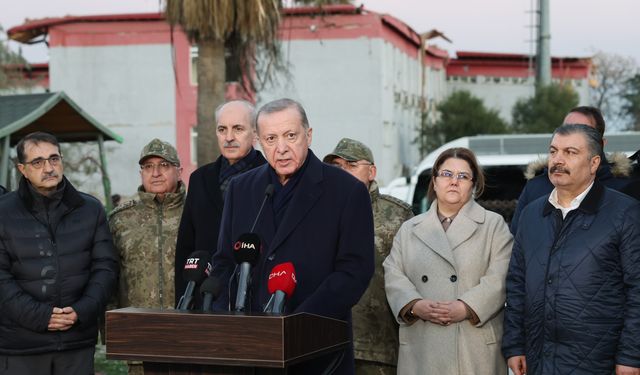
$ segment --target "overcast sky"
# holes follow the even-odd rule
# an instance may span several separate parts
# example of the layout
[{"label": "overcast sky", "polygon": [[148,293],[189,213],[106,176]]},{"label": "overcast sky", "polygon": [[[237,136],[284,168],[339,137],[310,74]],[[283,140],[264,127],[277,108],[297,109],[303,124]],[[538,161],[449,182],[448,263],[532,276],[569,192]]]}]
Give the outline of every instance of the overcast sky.
[{"label": "overcast sky", "polygon": [[[529,12],[536,1],[526,0],[356,0],[356,4],[364,3],[367,9],[391,14],[408,24],[419,33],[435,28],[443,32],[452,40],[452,44],[440,39],[433,40],[435,44],[448,50],[452,55],[457,51],[472,51],[529,53],[532,47],[529,42],[531,18]],[[590,56],[596,50],[634,57],[640,63],[640,22],[637,18],[640,13],[640,0],[551,0],[551,51],[553,56]],[[0,12],[0,24],[5,29],[22,24],[26,18],[34,19],[70,15],[110,14],[121,13],[156,12],[161,10],[160,0],[21,0],[10,4],[6,0]],[[46,46],[22,46],[23,55],[31,62],[44,62],[48,60]],[[9,42],[11,49],[17,49],[20,44]]]}]

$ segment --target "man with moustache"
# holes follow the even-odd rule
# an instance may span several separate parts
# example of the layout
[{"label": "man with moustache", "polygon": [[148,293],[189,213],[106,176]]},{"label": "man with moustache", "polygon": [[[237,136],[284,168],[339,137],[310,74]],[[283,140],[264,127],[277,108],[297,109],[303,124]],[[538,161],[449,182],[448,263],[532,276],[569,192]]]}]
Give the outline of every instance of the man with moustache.
[{"label": "man with moustache", "polygon": [[[214,257],[214,273],[222,283],[223,293],[216,303],[216,308],[226,310],[229,305],[234,306],[237,281],[227,285],[236,267],[233,255],[233,244],[241,234],[248,232],[258,216],[255,232],[262,241],[262,252],[252,271],[252,283],[248,292],[246,312],[262,312],[270,297],[267,288],[269,274],[275,265],[287,262],[293,263],[297,281],[295,292],[286,303],[285,314],[304,312],[350,321],[350,311],[365,291],[374,271],[374,234],[371,204],[366,186],[345,171],[322,163],[309,148],[313,136],[305,111],[299,103],[289,99],[281,99],[266,104],[259,110],[256,119],[259,140],[269,163],[233,179],[228,188],[217,251]],[[349,347],[336,354],[326,355],[290,368],[288,372],[296,374],[317,374],[321,373],[354,374],[353,348]],[[273,186],[273,195],[266,201],[260,217],[258,213],[269,185]]]},{"label": "man with moustache", "polygon": [[[187,283],[183,276],[183,268],[186,260],[193,251],[209,251],[213,256],[217,242],[225,194],[230,181],[233,177],[265,163],[265,159],[260,152],[254,149],[256,134],[253,126],[254,106],[244,100],[234,100],[223,104],[217,108],[215,112],[217,140],[221,154],[217,160],[199,168],[192,173],[189,180],[189,188],[181,219],[177,237],[175,265],[175,304],[184,293]],[[195,304],[200,304],[200,299],[198,294],[195,300]]]},{"label": "man with moustache", "polygon": [[[549,178],[546,168],[543,168],[547,162],[544,160],[530,164],[526,174],[529,179],[519,197],[510,227],[511,232],[515,235],[517,231],[519,218],[522,211],[529,203],[538,198],[551,192],[554,188]],[[603,153],[601,156],[601,161],[600,166],[596,174],[596,178],[607,187],[620,191],[625,188],[630,181],[629,178],[632,169],[630,163],[626,156],[622,153],[613,153],[609,155],[609,162]],[[597,108],[589,106],[579,106],[570,110],[563,121],[563,124],[580,124],[589,126],[596,129],[603,139],[603,148],[606,143],[604,136],[605,128],[605,121],[601,113]]]},{"label": "man with moustache", "polygon": [[102,314],[116,283],[118,271],[118,258],[113,246],[102,204],[90,195],[78,192],[64,176],[62,157],[57,139],[52,134],[37,132],[26,135],[16,146],[19,171],[22,175],[18,190],[7,194],[0,199],[0,304],[2,311],[0,318],[0,373],[12,375],[35,374],[92,374],[94,350],[97,341],[98,317]]},{"label": "man with moustache", "polygon": [[563,125],[554,132],[549,149],[549,178],[554,187],[551,193],[537,199],[524,208],[515,241],[506,282],[507,296],[502,351],[514,375],[563,374],[640,374],[640,348],[637,343],[640,333],[640,202],[607,187],[596,178],[602,155],[602,137],[598,131],[585,125]]}]

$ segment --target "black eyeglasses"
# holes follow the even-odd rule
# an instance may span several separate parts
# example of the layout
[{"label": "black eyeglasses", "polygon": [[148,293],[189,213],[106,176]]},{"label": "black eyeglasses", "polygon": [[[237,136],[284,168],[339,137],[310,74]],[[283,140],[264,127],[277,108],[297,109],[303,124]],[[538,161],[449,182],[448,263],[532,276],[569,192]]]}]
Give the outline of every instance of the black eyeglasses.
[{"label": "black eyeglasses", "polygon": [[47,158],[37,158],[31,161],[22,163],[26,165],[27,164],[31,165],[34,169],[42,169],[47,161],[48,161],[51,166],[55,167],[60,164],[61,160],[62,160],[62,156],[58,155],[54,155]]}]

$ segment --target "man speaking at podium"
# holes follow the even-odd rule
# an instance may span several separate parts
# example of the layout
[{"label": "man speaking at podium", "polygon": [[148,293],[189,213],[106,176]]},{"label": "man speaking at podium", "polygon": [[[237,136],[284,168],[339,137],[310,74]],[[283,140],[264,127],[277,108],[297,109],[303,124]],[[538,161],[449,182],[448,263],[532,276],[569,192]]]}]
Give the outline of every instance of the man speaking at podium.
[{"label": "man speaking at podium", "polygon": [[[284,262],[291,262],[295,268],[297,283],[295,291],[285,306],[285,314],[304,312],[350,321],[350,311],[367,287],[374,270],[374,232],[370,199],[366,187],[354,177],[339,169],[322,163],[309,148],[313,136],[305,111],[299,103],[289,99],[279,99],[263,106],[256,115],[258,137],[268,163],[233,179],[228,188],[224,209],[217,252],[214,256],[214,273],[223,283],[223,294],[215,304],[218,309],[234,308],[236,282],[227,285],[236,266],[233,245],[240,236],[252,232],[259,238],[261,251],[251,271],[251,282],[247,294],[246,312],[261,312],[270,298],[267,287],[269,274],[273,267]],[[349,374],[354,373],[353,348],[343,350],[290,368],[290,373],[318,374],[322,373]]]}]

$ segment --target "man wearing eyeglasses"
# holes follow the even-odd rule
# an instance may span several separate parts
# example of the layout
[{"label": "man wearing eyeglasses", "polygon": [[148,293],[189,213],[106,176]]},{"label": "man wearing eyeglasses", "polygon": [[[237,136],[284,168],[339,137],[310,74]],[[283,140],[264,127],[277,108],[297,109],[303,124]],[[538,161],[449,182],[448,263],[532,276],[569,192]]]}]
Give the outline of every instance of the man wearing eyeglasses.
[{"label": "man wearing eyeglasses", "polygon": [[380,194],[376,179],[376,168],[371,150],[364,144],[354,139],[344,138],[339,141],[333,152],[324,157],[323,161],[343,169],[355,177],[367,186],[371,199],[374,223],[375,239],[375,272],[367,290],[352,310],[353,320],[353,336],[356,374],[396,374],[398,343],[398,326],[387,302],[384,286],[384,274],[382,263],[391,250],[393,239],[402,223],[414,216],[410,206],[404,202],[388,195]]},{"label": "man wearing eyeglasses", "polygon": [[[117,307],[174,308],[174,287],[176,238],[185,200],[185,187],[181,180],[182,169],[176,149],[170,144],[159,139],[153,139],[142,149],[139,160],[141,184],[137,192],[137,199],[119,205],[109,216],[109,222],[115,245],[119,253],[121,264],[121,271],[117,294]],[[138,362],[129,362],[129,374],[143,374],[142,364]]]},{"label": "man wearing eyeglasses", "polygon": [[[243,173],[266,163],[262,153],[254,149],[256,138],[255,129],[253,125],[254,109],[253,105],[243,100],[234,100],[223,104],[217,108],[215,112],[217,141],[221,155],[218,159],[199,168],[190,175],[189,182],[189,189],[181,221],[177,240],[176,261],[176,305],[179,298],[184,292],[187,282],[182,275],[182,270],[189,254],[201,250],[210,251],[212,255],[216,251],[216,247],[222,215],[225,193],[232,178]],[[199,292],[195,299],[194,305],[198,308],[201,303]]]},{"label": "man wearing eyeglasses", "polygon": [[63,160],[57,139],[52,134],[37,132],[26,135],[17,145],[18,169],[22,175],[17,190],[0,198],[0,304],[2,311],[0,319],[0,374],[93,374],[93,358],[98,328],[98,317],[104,309],[115,286],[118,272],[118,258],[113,246],[102,204],[92,196],[77,191],[64,176]]}]

